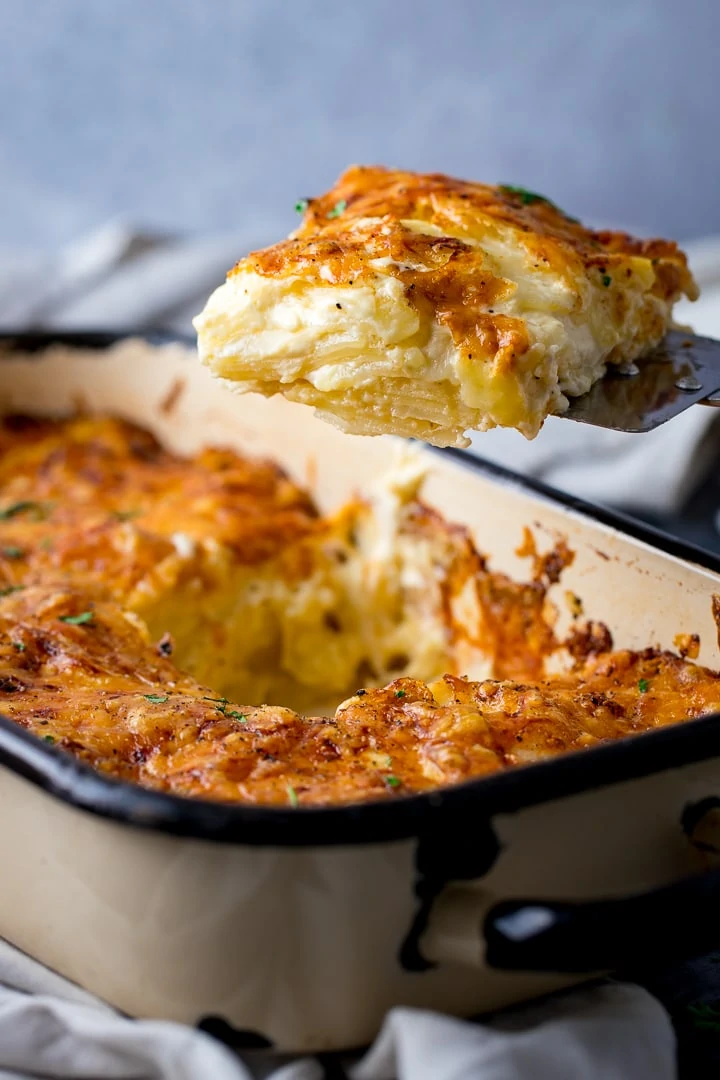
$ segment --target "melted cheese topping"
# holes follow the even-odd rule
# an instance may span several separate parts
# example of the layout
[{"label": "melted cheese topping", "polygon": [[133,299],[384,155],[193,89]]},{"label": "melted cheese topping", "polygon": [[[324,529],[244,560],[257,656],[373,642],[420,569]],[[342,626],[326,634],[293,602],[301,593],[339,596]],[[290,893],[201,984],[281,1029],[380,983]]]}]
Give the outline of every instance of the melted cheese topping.
[{"label": "melted cheese topping", "polygon": [[526,764],[720,709],[720,676],[668,653],[619,651],[591,658],[570,675],[553,679],[472,681],[448,675],[431,684],[403,677],[380,689],[359,690],[327,716],[302,716],[282,706],[252,706],[227,700],[182,672],[149,643],[141,625],[110,603],[94,603],[91,622],[76,622],[86,600],[75,592],[34,587],[0,600],[0,693],[3,715],[106,774],[158,790],[205,799],[271,805],[323,805],[395,798]]},{"label": "melted cheese topping", "polygon": [[195,323],[201,360],[235,389],[284,396],[316,407],[318,414],[352,433],[410,435],[438,445],[468,445],[467,430],[509,425],[533,438],[547,415],[565,410],[569,396],[584,394],[610,365],[637,359],[660,342],[670,323],[673,304],[683,293],[693,298],[697,291],[682,254],[672,243],[587,230],[538,195],[431,176],[356,167],[348,170],[328,194],[310,202],[302,227],[288,240],[241,260],[210,298]]},{"label": "melted cheese topping", "polygon": [[[89,604],[110,600],[141,619],[151,640],[171,634],[176,663],[221,696],[257,703],[276,702],[302,709],[331,708],[360,683],[380,684],[400,674],[427,680],[447,671],[490,672],[494,616],[489,609],[484,643],[480,642],[479,599],[468,605],[464,592],[499,586],[506,579],[489,573],[465,531],[449,526],[417,500],[423,473],[416,455],[403,451],[388,476],[363,498],[353,499],[332,516],[320,517],[309,496],[270,462],[252,461],[226,450],[208,449],[188,460],[166,452],[146,431],[113,418],[81,417],[59,422],[9,418],[0,425],[0,591],[39,585],[80,592]],[[518,599],[518,614],[543,631],[541,605],[531,592]]]},{"label": "melted cheese topping", "polygon": [[[521,552],[533,560],[532,581],[519,583],[489,569],[464,529],[447,523],[417,499],[422,475],[416,455],[405,453],[382,483],[329,518],[320,518],[309,497],[273,465],[212,448],[186,460],[168,453],[145,431],[117,419],[82,417],[58,422],[8,418],[0,426],[0,714],[110,775],[160,790],[209,799],[267,804],[318,805],[394,797],[455,782],[720,709],[720,676],[667,652],[617,653],[604,626],[579,622],[561,651],[546,593],[573,557],[563,544],[542,556],[527,535]],[[550,678],[544,661],[561,653],[575,665]],[[697,641],[686,634],[677,647],[696,653]]]}]

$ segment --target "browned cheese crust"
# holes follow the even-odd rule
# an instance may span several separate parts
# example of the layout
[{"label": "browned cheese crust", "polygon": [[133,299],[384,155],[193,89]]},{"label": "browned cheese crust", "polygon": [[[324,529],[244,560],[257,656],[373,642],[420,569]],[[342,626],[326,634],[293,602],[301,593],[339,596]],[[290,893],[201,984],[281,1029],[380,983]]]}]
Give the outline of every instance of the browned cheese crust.
[{"label": "browned cheese crust", "polygon": [[[393,261],[389,272],[404,283],[414,304],[429,303],[441,323],[449,325],[457,342],[470,344],[481,336],[490,340],[493,350],[504,349],[506,359],[525,350],[528,344],[522,320],[481,313],[511,289],[511,282],[478,271],[481,259],[465,241],[483,237],[489,221],[524,233],[523,243],[540,266],[554,270],[572,286],[580,271],[629,278],[628,256],[650,260],[655,269],[651,293],[668,302],[686,291],[695,292],[685,256],[674,242],[661,239],[637,239],[624,232],[588,228],[543,197],[512,186],[496,186],[455,179],[443,174],[421,174],[378,167],[355,166],[347,170],[327,193],[309,200],[302,224],[289,239],[249,255],[249,266],[265,276],[286,276],[298,273],[320,282],[327,279],[326,267],[334,283],[350,283],[372,274],[371,259],[390,255]],[[403,221],[425,222],[443,231],[441,236],[408,230]],[[624,294],[617,292],[613,301],[622,308]],[[245,259],[230,271],[231,276],[246,266]]]},{"label": "browned cheese crust", "polygon": [[522,683],[492,680],[474,682],[450,675],[430,685],[411,679],[399,679],[382,689],[360,690],[329,717],[302,716],[281,706],[254,707],[228,701],[184,675],[149,643],[116,605],[95,604],[90,620],[76,624],[62,620],[84,615],[84,596],[34,587],[0,600],[0,690],[3,713],[38,736],[75,755],[102,772],[160,790],[209,799],[265,804],[320,805],[395,797],[488,774],[717,710],[720,706],[719,675],[667,653],[619,651],[590,659],[568,677]]},{"label": "browned cheese crust", "polygon": [[673,304],[683,295],[698,295],[684,255],[671,241],[636,239],[625,233],[588,229],[543,197],[521,189],[376,167],[353,166],[324,195],[308,200],[302,224],[289,238],[240,260],[195,320],[201,359],[237,390],[283,395],[316,408],[321,416],[349,431],[364,434],[392,433],[417,437],[439,445],[468,445],[467,430],[511,425],[532,438],[550,413],[563,412],[570,396],[585,393],[610,365],[638,359],[659,343],[670,324]]},{"label": "browned cheese crust", "polygon": [[[532,580],[522,584],[489,569],[464,529],[448,524],[412,495],[396,507],[396,523],[377,549],[373,504],[355,500],[331,518],[320,517],[308,496],[271,463],[250,461],[231,451],[209,450],[185,461],[163,449],[147,432],[117,419],[81,417],[60,422],[8,418],[0,428],[0,711],[31,732],[110,775],[162,790],[217,800],[317,805],[391,797],[463,780],[720,709],[719,676],[669,652],[615,652],[605,627],[578,622],[568,647],[576,666],[568,675],[545,677],[544,660],[559,648],[545,594],[573,557],[565,546],[540,556],[527,534],[522,552],[535,562]],[[325,715],[303,715],[285,702],[330,700]],[[487,676],[463,678],[481,656]],[[680,642],[683,653],[697,654],[691,639]],[[267,586],[258,617],[256,591]]]}]

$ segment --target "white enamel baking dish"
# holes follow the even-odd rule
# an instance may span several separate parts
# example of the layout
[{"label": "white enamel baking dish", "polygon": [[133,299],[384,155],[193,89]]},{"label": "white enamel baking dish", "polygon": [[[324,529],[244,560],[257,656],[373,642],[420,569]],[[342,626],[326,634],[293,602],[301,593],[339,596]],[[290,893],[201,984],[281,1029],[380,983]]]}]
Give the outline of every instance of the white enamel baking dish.
[{"label": "white enamel baking dish", "polygon": [[[671,917],[678,950],[717,945],[714,913],[720,894],[720,872],[713,869],[720,850],[720,719],[709,717],[428,794],[356,807],[305,809],[229,806],[162,795],[106,779],[0,718],[0,867],[0,936],[126,1012],[233,1030],[234,1042],[296,1052],[360,1046],[372,1040],[388,1008],[401,1003],[468,1016],[541,994],[668,946],[671,934],[657,938],[658,921]],[[525,569],[514,553],[528,524],[541,544],[564,534],[577,556],[557,588],[578,594],[588,614],[609,624],[618,646],[672,645],[677,633],[699,633],[702,663],[720,667],[712,595],[720,592],[720,562],[667,538],[562,497],[456,452],[426,450],[430,472],[425,498],[451,519],[469,524],[494,566],[519,574]],[[21,360],[0,356],[0,409],[54,414],[82,406],[116,412],[151,428],[176,451],[216,442],[276,458],[298,479],[310,481],[322,506],[336,505],[388,466],[389,442],[345,436],[285,400],[233,396],[176,346],[147,356],[99,351],[61,363],[30,352]],[[71,335],[65,342],[103,347],[110,337]],[[38,336],[22,340],[27,349],[48,343]]]}]

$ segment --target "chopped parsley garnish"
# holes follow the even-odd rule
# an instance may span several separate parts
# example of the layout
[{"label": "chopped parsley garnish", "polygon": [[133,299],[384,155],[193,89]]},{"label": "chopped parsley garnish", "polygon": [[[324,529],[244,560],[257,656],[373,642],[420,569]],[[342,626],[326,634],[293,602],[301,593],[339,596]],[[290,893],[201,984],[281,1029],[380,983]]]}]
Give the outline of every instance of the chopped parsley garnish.
[{"label": "chopped parsley garnish", "polygon": [[638,681],[638,688],[639,692],[643,694],[647,692],[651,683],[646,679],[643,678]]},{"label": "chopped parsley garnish", "polygon": [[395,692],[395,696],[398,698],[402,698],[406,696],[406,692],[404,689],[400,689]]},{"label": "chopped parsley garnish", "polygon": [[386,785],[391,788],[396,788],[400,786],[402,782],[397,776],[393,775],[388,775],[383,778]]},{"label": "chopped parsley garnish", "polygon": [[36,510],[43,507],[41,502],[29,502],[25,500],[22,502],[13,502],[7,507],[0,511],[0,521],[5,522],[9,522],[11,517],[17,517],[18,514],[24,514],[31,510]]},{"label": "chopped parsley garnish", "polygon": [[25,554],[22,548],[15,546],[6,546],[2,548],[2,553],[4,557],[15,560],[23,558],[24,554]]},{"label": "chopped parsley garnish", "polygon": [[720,1009],[718,1006],[703,1002],[697,1002],[687,1006],[687,1011],[694,1027],[701,1030],[711,1031],[715,1033],[720,1033]]},{"label": "chopped parsley garnish", "polygon": [[606,274],[602,276],[602,283],[605,288],[609,287],[612,282],[612,277]]},{"label": "chopped parsley garnish", "polygon": [[7,520],[24,513],[32,513],[34,520],[44,520],[47,516],[50,508],[45,504],[34,501],[23,500],[12,504],[0,510],[0,520]]},{"label": "chopped parsley garnish", "polygon": [[42,740],[50,744],[54,744],[55,743],[55,739],[53,736],[49,735],[45,735]]},{"label": "chopped parsley garnish", "polygon": [[288,784],[287,787],[288,798],[290,803],[293,807],[298,807],[299,801],[297,793],[295,789],[292,785]]},{"label": "chopped parsley garnish", "polygon": [[223,698],[203,697],[203,699],[214,704],[216,709],[225,716],[226,708],[229,703],[229,699],[222,697]]},{"label": "chopped parsley garnish", "polygon": [[24,652],[26,649],[26,645],[22,642],[17,641],[13,641],[12,644],[15,649],[19,652]]},{"label": "chopped parsley garnish", "polygon": [[87,610],[77,615],[60,616],[58,620],[71,625],[86,625],[92,623],[94,616],[94,612],[90,610]]},{"label": "chopped parsley garnish", "polygon": [[229,699],[224,697],[220,698],[206,697],[202,699],[213,703],[216,709],[224,716],[230,717],[241,723],[247,723],[247,716],[236,710],[228,710]]},{"label": "chopped parsley garnish", "polygon": [[579,220],[573,217],[562,210],[558,206],[545,196],[531,191],[520,186],[508,184],[500,184],[499,189],[505,193],[518,197],[522,205],[531,205],[538,202],[547,204],[557,211],[570,222],[579,224]]},{"label": "chopped parsley garnish", "polygon": [[309,206],[309,201],[306,197],[298,200],[295,204],[294,208],[296,213],[301,214],[305,213]]},{"label": "chopped parsley garnish", "polygon": [[111,516],[116,520],[120,522],[127,522],[141,515],[143,511],[139,509],[130,509],[126,510],[118,510],[112,511]]},{"label": "chopped parsley garnish", "polygon": [[517,196],[523,205],[531,205],[537,202],[544,202],[553,205],[546,197],[519,186],[507,184],[502,184],[498,186],[503,192]]},{"label": "chopped parsley garnish", "polygon": [[164,703],[168,701],[168,695],[146,694],[142,696],[148,701],[155,704],[159,704]]},{"label": "chopped parsley garnish", "polygon": [[386,767],[388,768],[392,768],[392,764],[393,764],[391,755],[386,758]]},{"label": "chopped parsley garnish", "polygon": [[327,214],[327,218],[331,219],[339,217],[347,208],[347,200],[341,198]]},{"label": "chopped parsley garnish", "polygon": [[0,588],[0,597],[4,597],[16,592],[24,590],[26,586],[19,584],[15,584],[7,586]]}]

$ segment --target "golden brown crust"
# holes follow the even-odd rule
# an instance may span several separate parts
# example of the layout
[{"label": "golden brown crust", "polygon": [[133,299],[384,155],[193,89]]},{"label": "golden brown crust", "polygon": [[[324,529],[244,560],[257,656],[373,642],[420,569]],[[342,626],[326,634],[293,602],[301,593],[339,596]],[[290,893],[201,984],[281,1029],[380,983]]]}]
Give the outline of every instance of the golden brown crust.
[{"label": "golden brown crust", "polygon": [[88,598],[113,600],[141,616],[154,636],[171,631],[179,663],[227,694],[244,687],[251,693],[265,696],[269,676],[256,655],[271,650],[276,621],[259,601],[256,618],[245,628],[246,611],[238,608],[238,595],[258,581],[269,591],[287,551],[305,538],[318,538],[327,530],[309,497],[270,462],[253,461],[223,449],[207,449],[187,460],[167,452],[148,432],[115,418],[81,416],[65,421],[8,418],[0,424],[0,590],[39,583],[83,590]]},{"label": "golden brown crust", "polygon": [[[551,269],[572,286],[582,272],[592,272],[600,280],[630,277],[633,273],[628,256],[651,261],[655,276],[651,293],[668,302],[686,292],[691,298],[698,294],[684,254],[674,242],[658,239],[640,240],[621,232],[591,230],[561,211],[549,200],[520,188],[487,185],[454,179],[442,174],[425,175],[377,167],[352,166],[327,193],[309,201],[302,225],[288,240],[253,253],[230,273],[248,267],[266,276],[300,275],[318,283],[352,284],[374,274],[371,260],[390,256],[389,273],[403,281],[408,299],[416,306],[429,304],[440,324],[448,326],[458,347],[484,355],[498,355],[502,364],[511,365],[530,345],[524,320],[493,313],[493,306],[510,293],[514,284],[493,274],[489,266],[481,268],[473,241],[485,238],[495,222],[518,233],[521,244],[533,255],[537,270]],[[413,230],[408,222],[424,223],[440,230],[440,236]],[[614,292],[615,304],[622,305],[623,291]]]},{"label": "golden brown crust", "polygon": [[[666,300],[683,292],[696,293],[685,255],[674,242],[660,239],[637,239],[623,232],[591,230],[564,213],[546,198],[517,187],[489,185],[455,179],[442,174],[420,174],[381,167],[352,166],[327,193],[309,200],[302,225],[290,239],[248,256],[253,268],[264,274],[280,275],[301,272],[325,281],[320,267],[330,268],[333,281],[350,282],[369,272],[367,254],[390,255],[398,262],[397,277],[432,300],[456,308],[489,305],[499,297],[504,284],[488,274],[483,281],[477,274],[477,262],[463,263],[470,250],[461,238],[473,239],[484,236],[488,222],[495,221],[525,234],[522,244],[530,246],[539,263],[574,275],[576,259],[586,269],[609,275],[616,267],[626,272],[626,256],[648,258],[656,268],[655,293]],[[423,273],[403,268],[404,263],[420,263],[425,267],[452,265],[457,272],[443,274],[443,285]],[[423,222],[442,230],[441,236],[412,231],[403,222]],[[365,219],[374,219],[372,226],[363,227]]]},{"label": "golden brown crust", "polygon": [[[433,685],[402,678],[379,690],[362,690],[340,706],[333,717],[304,717],[278,706],[255,707],[232,703],[180,673],[113,605],[98,603],[87,609],[85,596],[38,587],[0,599],[0,709],[15,722],[106,773],[164,791],[216,800],[265,804],[322,805],[395,797],[477,777],[720,709],[720,677],[670,653],[621,651],[590,660],[569,676],[523,683],[490,680],[475,682],[449,675]],[[87,614],[91,616],[77,625],[62,620]]]},{"label": "golden brown crust", "polygon": [[[544,660],[559,649],[546,594],[574,558],[564,543],[541,555],[528,531],[518,553],[533,560],[532,581],[521,583],[489,569],[466,529],[449,524],[414,497],[394,508],[397,520],[375,554],[373,539],[379,520],[369,503],[356,500],[330,519],[319,518],[309,498],[272,465],[212,449],[185,461],[163,450],[144,430],[110,418],[79,417],[59,422],[6,419],[0,431],[0,713],[110,775],[166,791],[218,800],[319,805],[383,798],[436,787],[720,709],[720,677],[668,652],[614,652],[606,627],[577,620],[566,649],[576,664],[571,674],[547,678]],[[249,574],[254,588],[266,573],[288,621],[286,648],[298,650],[297,671],[316,696],[321,689],[334,701],[326,716],[306,716],[249,693],[234,704],[231,691],[205,685],[208,658],[220,656],[234,668],[241,650],[258,644],[251,603],[226,568]],[[208,574],[199,592],[183,592],[183,579],[165,575],[178,529],[220,553],[215,571],[189,558],[184,574]],[[434,634],[438,640],[422,662],[434,672],[471,670],[465,663],[483,655],[493,679],[402,677],[377,690],[370,686],[411,668]],[[280,679],[280,654],[264,645],[252,663]],[[235,618],[233,637],[226,621],[208,622],[207,594],[214,591],[224,619]],[[234,673],[237,690],[247,691],[255,672]],[[155,607],[144,611],[138,600],[153,584]],[[335,709],[335,702],[363,681],[369,686]],[[691,656],[698,642],[685,634],[677,646]],[[345,651],[362,623],[361,651]]]},{"label": "golden brown crust", "polygon": [[71,420],[37,420],[26,417],[5,417],[0,423],[0,519],[3,545],[0,549],[0,578],[10,584],[19,577],[47,579],[48,574],[71,572],[74,581],[84,574],[94,581],[101,578],[112,595],[123,596],[173,547],[172,538],[180,533],[199,543],[208,539],[227,548],[238,563],[255,564],[271,557],[294,540],[315,530],[318,514],[307,493],[291,482],[275,463],[250,460],[223,449],[207,449],[187,460],[165,451],[148,431],[116,418],[81,416]]},{"label": "golden brown crust", "polygon": [[[380,519],[372,502],[356,498],[330,517],[319,517],[309,497],[272,464],[211,448],[187,460],[167,452],[144,430],[109,417],[80,417],[60,422],[11,417],[0,423],[0,593],[36,584],[82,592],[88,601],[112,600],[142,618],[152,636],[172,635],[175,663],[222,694],[250,701],[278,701],[303,710],[333,705],[362,681],[380,683],[400,673],[428,679],[445,671],[476,670],[475,658],[505,676],[525,660],[537,666],[556,643],[544,616],[544,590],[536,584],[516,584],[486,568],[466,530],[449,524],[417,500],[413,480],[406,495],[386,494]],[[472,620],[457,616],[453,606],[460,595],[475,596]]]},{"label": "golden brown crust", "polygon": [[684,294],[693,299],[698,293],[683,253],[670,241],[636,239],[622,232],[593,231],[563,213],[546,198],[516,187],[482,185],[435,174],[427,175],[357,165],[346,172],[328,193],[308,201],[302,224],[287,240],[249,255],[235,266],[195,320],[201,361],[239,391],[283,396],[315,408],[321,417],[356,435],[398,434],[440,445],[468,446],[468,432],[506,425],[534,438],[548,415],[564,412],[572,396],[583,395],[613,365],[643,359],[662,339],[671,324],[673,304]]}]

